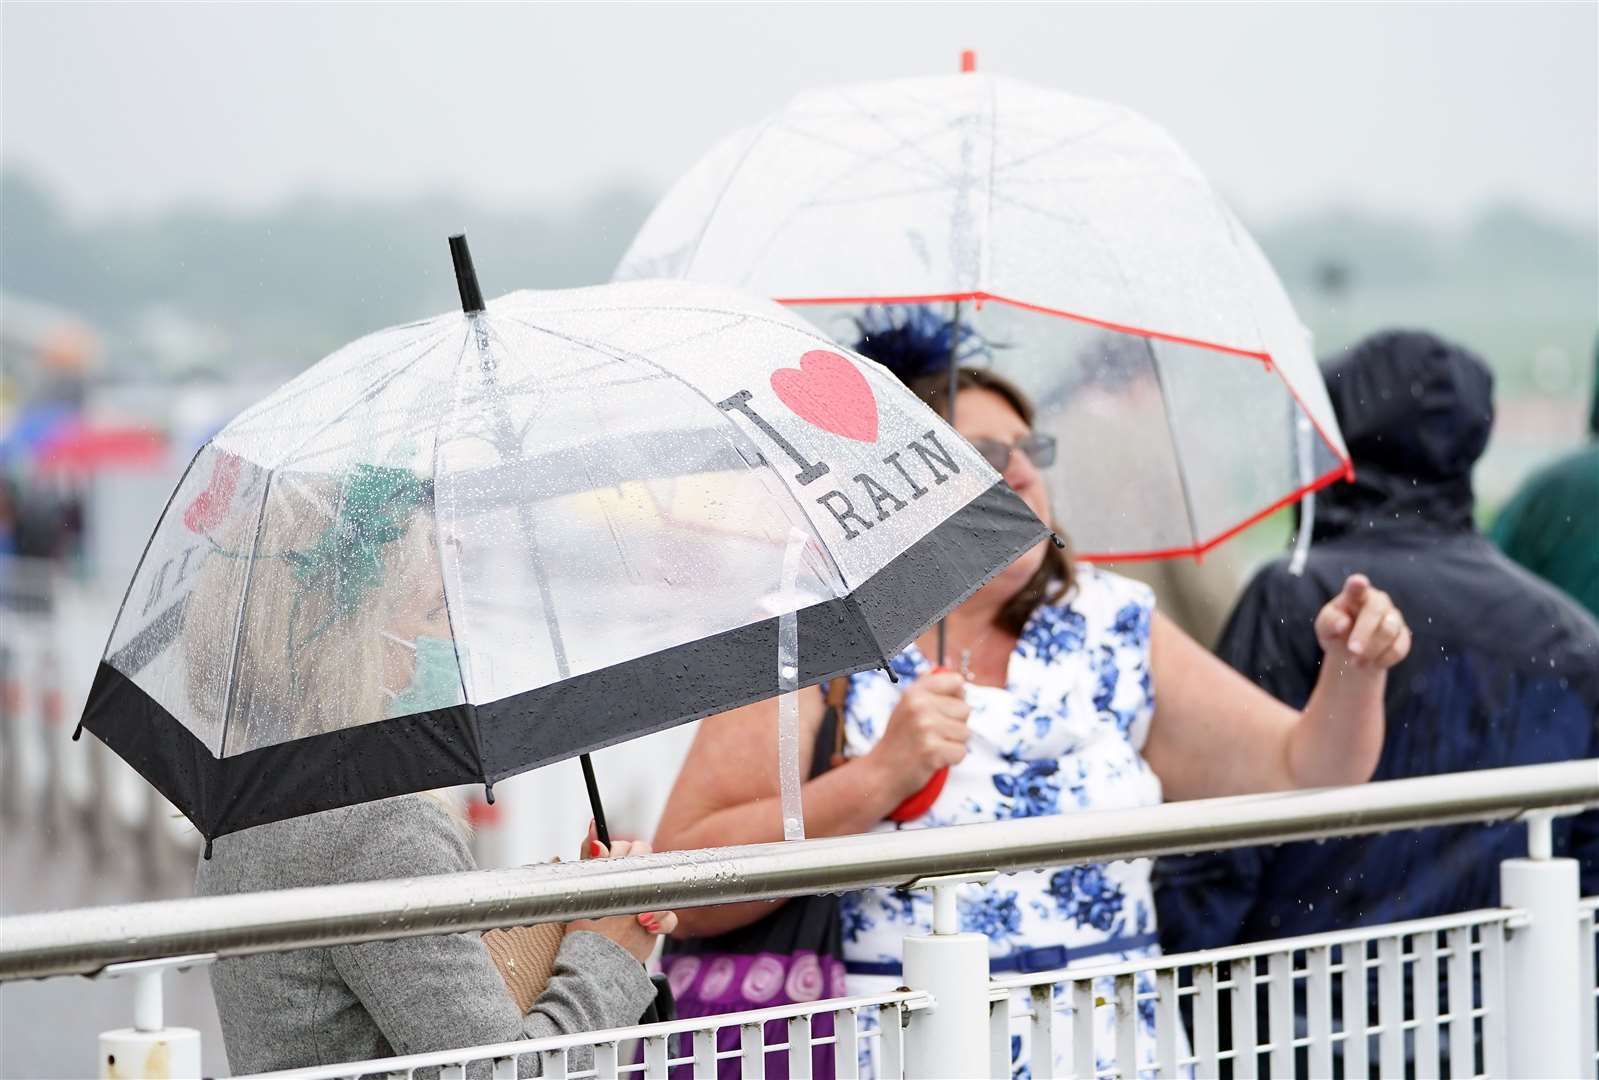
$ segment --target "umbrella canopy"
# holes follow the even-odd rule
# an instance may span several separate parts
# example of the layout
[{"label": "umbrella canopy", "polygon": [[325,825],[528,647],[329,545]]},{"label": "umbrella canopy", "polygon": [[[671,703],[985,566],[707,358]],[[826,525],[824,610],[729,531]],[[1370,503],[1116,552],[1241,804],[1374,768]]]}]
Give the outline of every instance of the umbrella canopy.
[{"label": "umbrella canopy", "polygon": [[806,308],[821,326],[849,341],[865,306],[956,302],[997,343],[992,364],[1035,398],[1042,427],[1061,443],[1062,466],[1049,473],[1055,502],[1083,554],[1106,559],[1199,553],[1266,513],[1345,474],[1349,463],[1304,331],[1263,253],[1166,132],[1126,108],[986,75],[969,73],[817,90],[801,94],[777,114],[724,140],[682,177],[652,213],[618,267],[618,279],[667,276],[736,286]]},{"label": "umbrella canopy", "polygon": [[[139,769],[209,838],[275,819],[445,785],[495,781],[518,772],[858,669],[878,664],[1049,532],[982,459],[885,371],[839,349],[781,306],[700,284],[644,282],[569,291],[513,293],[484,306],[382,331],[341,349],[226,425],[196,456],[157,526],[118,617],[81,722]],[[779,671],[779,624],[798,628],[798,670]]]}]

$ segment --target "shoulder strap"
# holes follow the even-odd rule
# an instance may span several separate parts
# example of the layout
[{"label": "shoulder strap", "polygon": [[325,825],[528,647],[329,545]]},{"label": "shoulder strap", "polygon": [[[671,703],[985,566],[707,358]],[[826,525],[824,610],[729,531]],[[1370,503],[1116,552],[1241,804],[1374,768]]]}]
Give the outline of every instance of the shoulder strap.
[{"label": "shoulder strap", "polygon": [[814,779],[830,769],[834,757],[842,754],[844,739],[843,711],[848,691],[848,677],[831,679],[822,689],[826,706],[813,748],[813,753],[809,779]]}]

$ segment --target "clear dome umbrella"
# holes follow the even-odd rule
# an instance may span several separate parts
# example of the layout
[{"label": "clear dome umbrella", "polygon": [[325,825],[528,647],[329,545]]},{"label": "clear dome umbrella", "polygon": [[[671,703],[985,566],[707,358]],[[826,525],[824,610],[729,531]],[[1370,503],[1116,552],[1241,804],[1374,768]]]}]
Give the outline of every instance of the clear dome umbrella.
[{"label": "clear dome umbrella", "polygon": [[961,74],[826,88],[802,93],[776,114],[723,140],[681,178],[651,214],[622,260],[616,277],[672,277],[738,287],[800,307],[839,340],[852,341],[864,309],[878,305],[953,304],[957,318],[1000,345],[986,362],[1028,391],[1040,408],[1039,427],[1060,443],[1059,466],[1047,472],[1055,508],[1082,556],[1106,559],[1197,555],[1275,509],[1346,475],[1348,458],[1314,361],[1310,341],[1264,255],[1193,163],[1161,128],[1129,109],[969,70]]},{"label": "clear dome umbrella", "polygon": [[772,302],[688,282],[644,282],[556,292],[517,292],[483,304],[462,241],[454,243],[464,311],[377,332],[337,351],[233,420],[199,451],[159,520],[116,621],[81,721],[170,798],[207,839],[273,820],[397,794],[500,778],[855,670],[877,665],[1049,532],[977,454],[884,370],[831,344],[807,323]]}]

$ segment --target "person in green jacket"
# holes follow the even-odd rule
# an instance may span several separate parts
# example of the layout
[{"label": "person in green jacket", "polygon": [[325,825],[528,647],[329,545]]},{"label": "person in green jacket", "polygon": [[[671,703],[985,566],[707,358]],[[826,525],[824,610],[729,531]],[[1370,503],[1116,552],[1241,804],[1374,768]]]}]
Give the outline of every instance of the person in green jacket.
[{"label": "person in green jacket", "polygon": [[1596,383],[1589,421],[1589,445],[1553,462],[1527,480],[1495,520],[1489,535],[1507,556],[1571,596],[1599,618],[1599,348],[1596,348]]}]

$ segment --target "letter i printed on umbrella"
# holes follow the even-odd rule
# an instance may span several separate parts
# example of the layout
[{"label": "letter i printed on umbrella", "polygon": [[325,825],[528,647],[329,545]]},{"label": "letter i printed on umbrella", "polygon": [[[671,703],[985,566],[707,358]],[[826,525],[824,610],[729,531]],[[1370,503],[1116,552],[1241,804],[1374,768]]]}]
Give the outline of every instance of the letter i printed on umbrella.
[{"label": "letter i printed on umbrella", "polygon": [[713,286],[656,281],[547,292],[518,292],[484,303],[463,241],[452,244],[464,310],[380,331],[342,348],[236,417],[197,453],[162,514],[118,613],[81,722],[144,775],[210,839],[262,823],[405,793],[498,780],[707,715],[881,664],[1049,532],[990,466],[885,370],[833,344],[779,304]]}]

